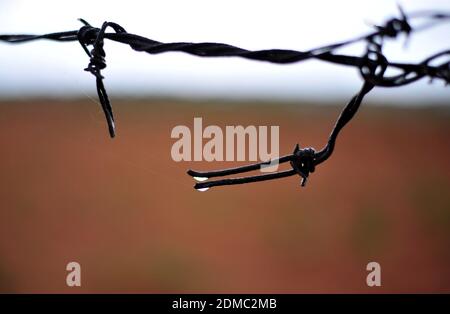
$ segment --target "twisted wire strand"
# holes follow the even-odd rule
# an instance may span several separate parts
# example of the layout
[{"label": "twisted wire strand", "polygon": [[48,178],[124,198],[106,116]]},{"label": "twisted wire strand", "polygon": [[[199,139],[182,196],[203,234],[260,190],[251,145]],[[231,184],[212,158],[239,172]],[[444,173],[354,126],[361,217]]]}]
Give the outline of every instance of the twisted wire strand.
[{"label": "twisted wire strand", "polygon": [[[357,112],[365,96],[375,87],[399,87],[427,77],[432,81],[436,79],[444,81],[446,85],[450,84],[450,49],[433,55],[418,63],[407,63],[389,62],[382,52],[383,45],[385,38],[396,38],[401,34],[408,36],[413,32],[426,29],[444,21],[450,21],[450,14],[437,12],[417,12],[407,16],[400,7],[400,17],[391,19],[381,26],[375,26],[375,31],[359,37],[306,51],[275,49],[253,51],[223,43],[196,43],[184,42],[164,43],[134,34],[128,33],[121,25],[111,22],[104,22],[101,28],[94,27],[81,18],[83,26],[78,30],[37,35],[0,35],[0,41],[11,43],[21,43],[44,39],[60,42],[78,41],[89,58],[89,63],[85,70],[95,76],[98,96],[107,122],[110,136],[115,137],[115,125],[113,111],[103,81],[102,70],[106,68],[104,44],[105,39],[129,45],[133,50],[154,54],[169,52],[182,52],[201,57],[237,57],[280,64],[294,63],[312,59],[357,68],[363,80],[362,88],[346,105],[338,118],[325,146],[318,153],[312,148],[301,148],[297,145],[292,154],[270,161],[235,168],[205,172],[189,170],[188,174],[192,176],[207,179],[214,177],[226,176],[256,170],[270,162],[290,163],[292,170],[246,177],[224,179],[197,183],[194,187],[199,190],[215,186],[241,184],[282,178],[298,174],[302,179],[300,185],[304,186],[309,175],[317,165],[327,160],[333,152],[339,133]],[[367,48],[364,55],[356,56],[336,54],[335,50],[357,42],[366,42]],[[408,21],[412,18],[425,19],[428,23],[413,28]],[[401,74],[386,76],[387,69],[397,69]],[[447,61],[433,65],[437,60],[447,56]],[[114,32],[106,32],[109,27]],[[87,49],[92,45],[92,50]]]}]

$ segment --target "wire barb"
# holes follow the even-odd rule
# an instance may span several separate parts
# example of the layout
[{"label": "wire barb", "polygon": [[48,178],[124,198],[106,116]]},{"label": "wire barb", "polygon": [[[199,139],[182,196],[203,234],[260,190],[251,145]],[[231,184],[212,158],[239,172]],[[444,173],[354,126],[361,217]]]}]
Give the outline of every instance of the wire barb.
[{"label": "wire barb", "polygon": [[[432,12],[418,12],[408,15],[399,7],[400,17],[390,19],[383,25],[375,27],[375,31],[359,37],[306,51],[275,49],[253,51],[222,43],[192,43],[186,42],[164,43],[126,32],[124,28],[114,22],[104,22],[101,28],[95,28],[83,19],[79,19],[83,25],[79,30],[38,35],[0,35],[0,41],[11,43],[20,43],[43,39],[61,42],[78,41],[89,58],[89,63],[85,70],[95,76],[98,96],[107,121],[110,136],[115,137],[115,122],[112,108],[103,81],[102,70],[106,68],[104,44],[105,39],[129,45],[133,50],[154,54],[175,51],[202,57],[237,57],[280,64],[299,62],[311,59],[357,68],[363,80],[361,89],[344,108],[336,122],[325,147],[317,152],[311,148],[302,149],[297,145],[292,154],[276,159],[280,163],[290,162],[291,170],[261,175],[204,182],[200,182],[195,185],[195,189],[206,189],[214,186],[239,184],[283,178],[297,174],[302,178],[301,185],[305,185],[310,173],[314,172],[316,166],[329,158],[333,152],[338,134],[357,112],[365,95],[375,87],[397,87],[412,83],[425,77],[429,78],[430,82],[434,80],[442,80],[446,85],[450,84],[450,49],[431,56],[419,63],[406,63],[390,62],[382,53],[384,38],[396,38],[402,33],[408,38],[414,32],[425,29],[438,23],[450,20],[450,13]],[[269,163],[265,162],[242,167],[208,172],[189,170],[188,174],[194,177],[206,179],[256,170]],[[366,42],[367,48],[363,56],[355,56],[336,54],[335,50],[357,42]],[[410,23],[415,18],[425,19],[430,23],[413,27]],[[399,74],[389,76],[385,75],[388,69],[396,69]],[[445,61],[435,66],[436,60],[448,57]],[[114,32],[106,31],[109,26]],[[91,51],[88,46],[93,46]]]},{"label": "wire barb", "polygon": [[[106,22],[105,21],[101,29],[93,28],[89,23],[82,19],[78,19],[85,25],[77,32],[77,38],[83,49],[90,58],[89,64],[84,70],[90,73],[96,77],[96,84],[98,96],[107,121],[109,133],[111,138],[115,137],[115,123],[112,108],[105,88],[103,82],[104,77],[102,76],[101,71],[106,68],[106,62],[105,60],[106,54],[103,47],[104,43],[105,32],[108,27],[112,27],[116,33],[126,33],[125,29],[116,23]],[[90,52],[87,47],[89,45],[93,45],[93,48]]]}]

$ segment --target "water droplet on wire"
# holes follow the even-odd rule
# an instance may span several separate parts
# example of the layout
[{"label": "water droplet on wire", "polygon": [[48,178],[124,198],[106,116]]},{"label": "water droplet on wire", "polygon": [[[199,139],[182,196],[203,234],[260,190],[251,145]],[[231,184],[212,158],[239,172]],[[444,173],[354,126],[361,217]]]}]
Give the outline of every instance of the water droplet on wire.
[{"label": "water droplet on wire", "polygon": [[209,177],[193,177],[194,179],[195,180],[199,182],[203,182],[209,179],[207,178]]}]

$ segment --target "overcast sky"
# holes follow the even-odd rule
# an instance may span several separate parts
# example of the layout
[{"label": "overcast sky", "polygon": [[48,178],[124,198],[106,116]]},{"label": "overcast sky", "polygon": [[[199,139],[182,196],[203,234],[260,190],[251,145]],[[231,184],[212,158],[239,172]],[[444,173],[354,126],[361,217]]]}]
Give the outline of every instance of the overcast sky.
[{"label": "overcast sky", "polygon": [[[372,23],[380,23],[398,14],[395,0],[286,1],[240,0],[215,1],[201,0],[94,1],[90,0],[42,1],[0,0],[0,33],[44,33],[79,29],[80,24],[77,18],[82,17],[94,26],[100,26],[104,20],[117,22],[130,32],[164,42],[182,41],[203,42],[222,42],[250,49],[265,49],[276,48],[304,50],[360,35],[370,31]],[[311,61],[287,65],[278,65],[235,58],[201,58],[179,53],[167,53],[159,55],[150,55],[133,51],[127,46],[107,41],[105,45],[107,68],[103,71],[108,92],[113,95],[232,98],[248,98],[328,101],[348,99],[358,90],[361,81],[356,69]],[[40,41],[19,45],[0,44],[0,97],[12,97],[19,95],[82,96],[95,94],[94,78],[83,70],[89,60],[77,42],[61,43]],[[450,22],[412,36],[407,48],[403,47],[403,38],[384,47],[386,55],[392,61],[419,61],[433,53],[449,47]],[[367,100],[403,104],[449,103],[450,89],[439,82],[430,85],[425,80],[402,88],[377,88]],[[401,2],[406,12],[418,10],[444,10],[450,13],[450,0],[406,0]],[[341,51],[345,53],[361,53],[362,46],[355,46]]]}]

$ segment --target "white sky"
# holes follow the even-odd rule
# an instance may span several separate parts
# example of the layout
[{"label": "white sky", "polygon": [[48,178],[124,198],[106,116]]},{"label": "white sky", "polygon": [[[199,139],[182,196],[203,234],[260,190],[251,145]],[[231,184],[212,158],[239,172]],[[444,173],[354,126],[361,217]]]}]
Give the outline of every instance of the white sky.
[{"label": "white sky", "polygon": [[[360,35],[370,31],[369,23],[380,23],[398,13],[395,1],[387,0],[321,0],[295,1],[231,0],[224,1],[200,0],[95,1],[91,0],[61,1],[42,0],[38,1],[0,0],[0,33],[44,33],[79,29],[81,25],[76,19],[82,17],[94,26],[100,26],[104,20],[117,22],[130,32],[164,42],[182,41],[203,42],[222,42],[250,49],[262,49],[279,48],[304,50]],[[136,52],[127,46],[107,41],[105,44],[107,67],[104,71],[106,88],[110,95],[150,96],[246,98],[277,99],[310,99],[318,101],[347,100],[357,91],[361,82],[357,70],[315,61],[285,65],[277,65],[237,58],[201,58],[179,53],[168,53],[157,55]],[[83,71],[89,60],[77,42],[61,43],[40,41],[19,45],[0,44],[0,98],[27,95],[83,96],[83,94],[95,95],[95,82],[91,74]],[[433,29],[413,35],[407,48],[403,49],[403,39],[386,45],[385,52],[391,61],[418,61],[437,51],[448,48],[449,22]],[[449,104],[450,89],[437,82],[430,85],[425,80],[402,88],[378,88],[371,93],[368,100],[404,104],[441,102]],[[418,10],[442,10],[450,12],[450,0],[402,0],[402,4],[406,12]],[[362,47],[355,47],[341,51],[347,53],[360,52]]]}]

